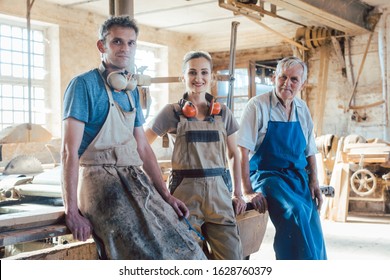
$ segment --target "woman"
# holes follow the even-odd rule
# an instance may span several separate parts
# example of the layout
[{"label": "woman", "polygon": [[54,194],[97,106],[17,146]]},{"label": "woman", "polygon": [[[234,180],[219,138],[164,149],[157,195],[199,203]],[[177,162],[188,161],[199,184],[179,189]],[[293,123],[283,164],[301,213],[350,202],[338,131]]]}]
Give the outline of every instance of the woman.
[{"label": "woman", "polygon": [[[198,51],[187,53],[184,58],[182,79],[186,87],[186,92],[181,100],[177,103],[166,105],[150,124],[145,133],[150,144],[158,137],[168,133],[174,143],[172,158],[172,169],[169,188],[171,193],[186,204],[190,211],[189,224],[193,226],[199,236],[198,241],[211,259],[242,259],[242,247],[237,228],[235,214],[239,214],[245,211],[246,204],[242,198],[241,187],[240,162],[239,154],[236,144],[235,133],[239,127],[231,111],[225,106],[215,102],[213,96],[209,94],[212,77],[212,61],[210,56],[207,52]],[[232,185],[229,171],[229,164],[233,172],[233,183]]]}]

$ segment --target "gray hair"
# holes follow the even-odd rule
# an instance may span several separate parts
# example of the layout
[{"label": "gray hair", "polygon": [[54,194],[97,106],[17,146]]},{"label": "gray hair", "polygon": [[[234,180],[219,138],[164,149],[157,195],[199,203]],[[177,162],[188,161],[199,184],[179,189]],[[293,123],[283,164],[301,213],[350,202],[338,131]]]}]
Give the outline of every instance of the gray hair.
[{"label": "gray hair", "polygon": [[301,65],[303,69],[302,78],[302,83],[304,83],[307,79],[307,72],[308,72],[306,63],[305,63],[300,59],[296,57],[292,56],[288,56],[290,57],[286,57],[279,61],[276,68],[276,75],[277,75],[283,71],[283,70],[288,69],[297,65]]},{"label": "gray hair", "polygon": [[104,22],[101,26],[99,30],[99,40],[105,41],[105,39],[110,29],[114,26],[119,26],[127,28],[130,28],[134,30],[137,36],[138,36],[139,32],[139,29],[137,25],[136,21],[128,16],[112,16]]},{"label": "gray hair", "polygon": [[200,58],[204,58],[209,61],[211,72],[213,68],[213,66],[212,59],[210,54],[208,52],[204,51],[191,51],[187,53],[186,53],[183,59],[182,67],[182,71],[184,74],[186,66],[186,65],[190,60]]}]

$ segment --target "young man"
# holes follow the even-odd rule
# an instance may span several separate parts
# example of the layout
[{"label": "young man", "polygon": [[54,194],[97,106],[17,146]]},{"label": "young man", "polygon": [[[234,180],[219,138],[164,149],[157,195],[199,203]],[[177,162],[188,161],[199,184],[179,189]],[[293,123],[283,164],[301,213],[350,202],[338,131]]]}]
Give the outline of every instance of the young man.
[{"label": "young man", "polygon": [[183,219],[188,216],[188,210],[184,203],[172,196],[166,188],[155,156],[145,136],[143,128],[144,118],[140,107],[138,93],[133,81],[128,73],[133,72],[133,68],[138,30],[136,23],[127,16],[109,18],[101,27],[97,46],[103,60],[99,67],[76,77],[71,81],[65,93],[64,100],[62,159],[63,193],[65,205],[66,223],[76,239],[83,241],[93,235],[101,259],[205,259],[204,254],[197,245]]}]

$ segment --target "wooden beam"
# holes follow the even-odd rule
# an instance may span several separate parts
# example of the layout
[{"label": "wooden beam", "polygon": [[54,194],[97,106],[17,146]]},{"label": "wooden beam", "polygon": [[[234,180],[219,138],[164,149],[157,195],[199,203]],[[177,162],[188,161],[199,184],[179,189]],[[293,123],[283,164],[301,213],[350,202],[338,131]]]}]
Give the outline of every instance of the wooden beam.
[{"label": "wooden beam", "polygon": [[277,31],[271,28],[265,24],[261,22],[261,17],[256,10],[251,11],[246,7],[244,8],[240,8],[245,7],[238,3],[234,3],[234,6],[230,3],[225,3],[223,0],[219,0],[219,6],[226,9],[233,11],[236,14],[240,14],[244,16],[250,20],[261,26],[265,29],[269,31],[274,33],[283,38],[283,40],[299,48],[305,50],[309,50],[306,47]]},{"label": "wooden beam", "polygon": [[[259,61],[274,60],[278,60],[286,56],[291,56],[293,53],[289,45],[282,45],[280,46],[251,49],[237,50],[236,55],[236,68],[244,68],[248,67],[248,61],[253,61],[257,62]],[[213,59],[213,68],[215,71],[228,69],[229,55],[230,55],[228,51],[221,52],[211,52],[210,54]]]},{"label": "wooden beam", "polygon": [[374,8],[357,0],[351,0],[347,1],[337,0],[328,1],[318,0],[267,0],[267,2],[288,10],[309,19],[332,28],[343,32],[350,35],[356,35],[366,33],[370,30],[366,16]]},{"label": "wooden beam", "polygon": [[[5,246],[18,243],[29,242],[37,240],[70,234],[70,230],[66,227],[64,219],[64,207],[46,207],[33,210],[24,209],[27,211],[0,215],[0,246]],[[17,205],[22,207],[24,205]]]},{"label": "wooden beam", "polygon": [[372,143],[346,143],[343,148],[344,150],[344,152],[348,152],[352,149],[360,149],[364,150],[368,148],[369,149],[374,149],[372,148],[381,149],[387,149],[390,145],[386,143],[379,142],[376,142]]},{"label": "wooden beam", "polygon": [[151,82],[154,83],[176,83],[181,82],[180,79],[180,77],[176,76],[178,77],[159,77],[151,78]]},{"label": "wooden beam", "polygon": [[320,69],[318,78],[319,82],[319,95],[318,100],[316,104],[315,125],[315,130],[318,135],[322,135],[323,119],[326,102],[326,97],[328,80],[329,58],[330,55],[328,46],[323,46],[320,50]]},{"label": "wooden beam", "polygon": [[376,163],[376,164],[380,163],[384,163],[388,162],[389,158],[387,153],[387,155],[384,154],[380,155],[365,156],[362,162],[361,159],[360,155],[354,155],[348,154],[347,157],[347,161],[350,162],[357,164],[361,162],[366,163]]},{"label": "wooden beam", "polygon": [[20,243],[29,242],[49,238],[70,234],[69,230],[65,224],[55,224],[57,225],[52,225],[33,228],[18,230],[6,231],[0,233],[0,246],[6,246],[15,244]]},{"label": "wooden beam", "polygon": [[[178,77],[157,77],[151,78],[151,82],[154,83],[176,83],[181,82],[180,77],[176,76]],[[229,75],[216,75],[216,79],[219,81],[228,81],[229,79]]]},{"label": "wooden beam", "polygon": [[83,242],[72,242],[67,244],[61,245],[57,245],[53,247],[41,249],[28,252],[22,252],[18,254],[8,257],[2,259],[9,260],[99,260],[97,252],[96,245],[92,239],[88,239],[87,241]]},{"label": "wooden beam", "polygon": [[346,65],[344,57],[342,53],[342,52],[339,41],[337,39],[335,36],[331,36],[331,41],[336,54],[338,60],[340,64],[342,69],[345,69],[346,67]]},{"label": "wooden beam", "polygon": [[0,232],[32,228],[43,226],[52,225],[63,221],[64,217],[64,207],[49,207],[47,208],[41,208],[36,210],[26,211],[16,213],[0,215]]},{"label": "wooden beam", "polygon": [[257,24],[261,26],[265,29],[276,34],[281,37],[282,37],[285,42],[287,42],[296,47],[303,50],[309,50],[308,48],[288,37],[277,31],[273,29],[261,22],[261,21],[246,15],[243,16],[245,16],[252,21]]}]

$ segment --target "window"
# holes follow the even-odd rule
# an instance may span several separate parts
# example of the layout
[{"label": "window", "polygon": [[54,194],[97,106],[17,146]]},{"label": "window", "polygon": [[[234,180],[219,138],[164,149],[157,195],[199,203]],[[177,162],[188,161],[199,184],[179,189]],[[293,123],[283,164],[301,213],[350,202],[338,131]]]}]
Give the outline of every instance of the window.
[{"label": "window", "polygon": [[[30,54],[28,44],[28,31],[23,22],[14,22],[0,18],[0,130],[11,125],[30,122],[35,124],[46,125],[46,113],[45,105],[47,82],[45,79],[47,71],[46,60],[45,30],[36,26],[32,27],[30,34]],[[31,92],[29,89],[29,75],[31,78]],[[31,64],[29,69],[29,59]]]},{"label": "window", "polygon": [[259,95],[271,91],[273,88],[272,76],[274,75],[276,69],[277,61],[259,61],[255,63],[256,74],[255,77],[255,81],[256,95]]},{"label": "window", "polygon": [[[166,64],[167,48],[160,45],[147,43],[143,42],[138,42],[135,60],[136,70],[137,74],[144,74],[152,77],[153,78],[157,77],[166,76],[168,71],[167,62]],[[168,84],[164,83],[153,83],[148,87],[149,93],[149,106],[143,112],[147,123],[152,117],[156,115],[159,110],[167,103],[168,97]]]},{"label": "window", "polygon": [[[248,69],[244,68],[235,69],[234,74],[234,78],[232,102],[232,109],[234,116],[238,119],[240,118],[243,110],[249,98],[248,91],[249,84]],[[229,81],[219,81],[217,87],[217,98],[219,102],[226,104],[227,102],[227,98],[229,90]],[[229,75],[229,70],[216,71],[218,75]]]},{"label": "window", "polygon": [[[232,100],[232,111],[236,119],[239,120],[246,105],[249,99],[254,96],[269,92],[273,89],[272,77],[274,74],[276,68],[277,62],[276,60],[271,60],[267,61],[262,61],[250,62],[249,67],[247,68],[236,68],[234,74],[234,84]],[[219,102],[226,104],[229,88],[229,81],[218,81],[217,86],[217,98]],[[225,76],[229,76],[229,70],[221,70],[217,71],[217,75]]]}]

